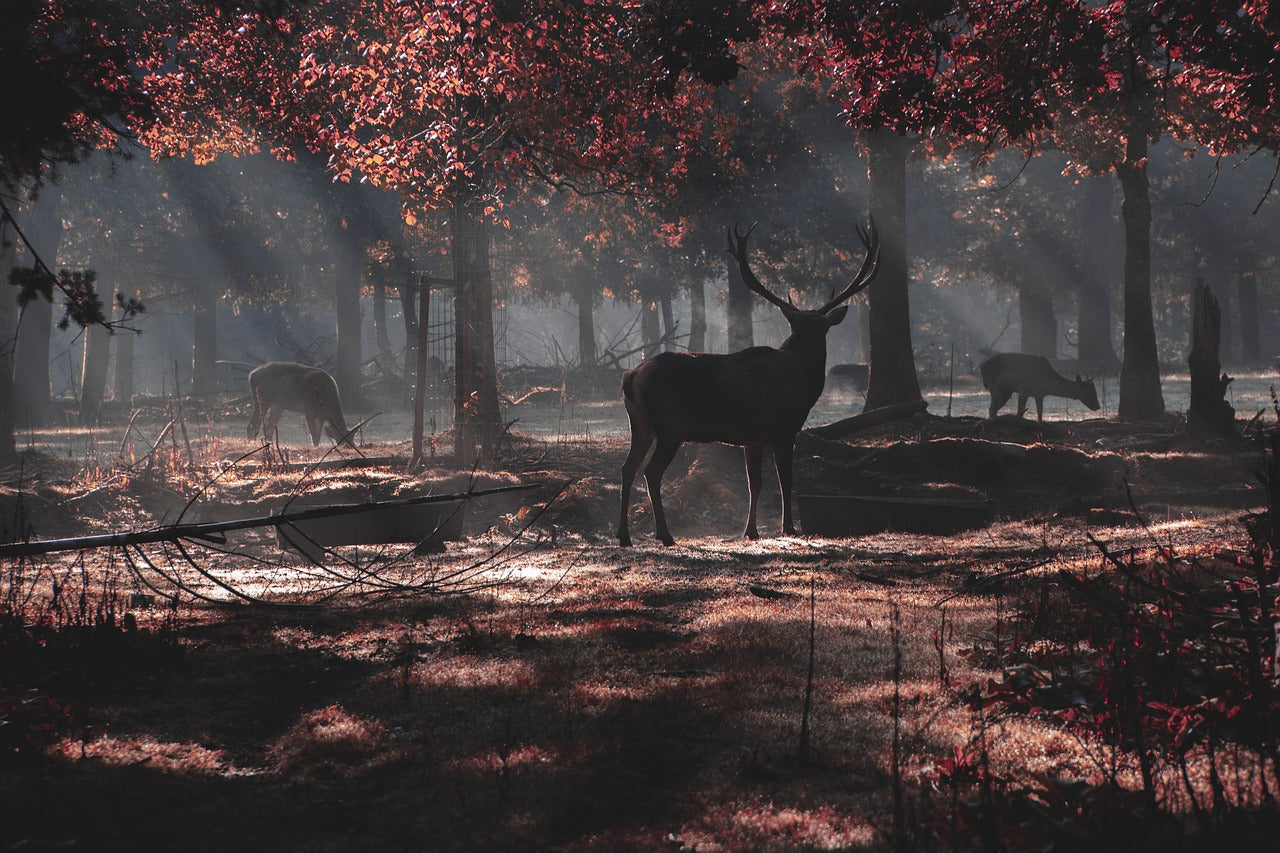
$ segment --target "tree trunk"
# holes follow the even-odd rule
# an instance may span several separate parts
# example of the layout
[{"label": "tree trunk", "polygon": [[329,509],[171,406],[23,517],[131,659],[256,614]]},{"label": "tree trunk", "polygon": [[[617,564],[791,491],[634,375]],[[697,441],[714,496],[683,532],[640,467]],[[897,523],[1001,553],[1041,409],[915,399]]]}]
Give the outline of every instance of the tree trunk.
[{"label": "tree trunk", "polygon": [[[128,329],[121,329],[117,334],[117,348],[115,363],[115,400],[122,404],[126,413],[132,410],[132,401],[134,394],[134,354],[136,333]],[[136,317],[130,324],[137,324]]]},{"label": "tree trunk", "polygon": [[198,283],[195,291],[192,375],[192,395],[207,396],[217,392],[217,307],[219,294],[216,280],[205,280]]},{"label": "tree trunk", "polygon": [[1144,71],[1145,57],[1151,54],[1150,35],[1151,15],[1148,4],[1126,0],[1125,11],[1130,31],[1138,42],[1125,68],[1124,90],[1127,119],[1125,158],[1115,168],[1123,190],[1122,212],[1125,234],[1124,285],[1124,356],[1121,368],[1118,413],[1124,419],[1156,419],[1164,413],[1151,296],[1151,273],[1150,252],[1152,216],[1147,169],[1149,151],[1148,135],[1153,125],[1150,87]]},{"label": "tree trunk", "polygon": [[451,241],[455,288],[455,452],[462,464],[478,457],[482,465],[490,465],[497,440],[500,417],[492,345],[492,283],[490,267],[490,231],[482,209],[482,192],[478,181],[459,179],[454,188]]},{"label": "tree trunk", "polygon": [[598,354],[595,336],[594,319],[594,294],[588,283],[578,283],[573,297],[577,306],[579,367],[586,368],[594,366],[598,359]]},{"label": "tree trunk", "polygon": [[[17,455],[15,438],[13,373],[17,310],[15,296],[7,283],[10,270],[13,264],[13,242],[16,235],[8,218],[0,218],[0,276],[3,282],[0,286],[0,467],[7,467],[17,462]],[[7,524],[5,519],[0,524]]]},{"label": "tree trunk", "polygon": [[1116,167],[1124,195],[1122,210],[1125,230],[1124,291],[1124,356],[1121,370],[1118,414],[1122,419],[1157,419],[1165,410],[1161,386],[1151,296],[1150,240],[1152,216],[1146,167],[1148,146],[1145,134],[1134,130],[1129,137],[1126,160]]},{"label": "tree trunk", "polygon": [[906,230],[906,140],[902,135],[880,128],[867,134],[870,151],[870,208],[881,242],[880,264],[876,278],[867,289],[870,314],[869,355],[869,383],[864,410],[922,399],[912,349],[908,270],[905,240]]},{"label": "tree trunk", "polygon": [[1237,304],[1240,327],[1241,355],[1242,362],[1246,364],[1258,364],[1262,359],[1260,339],[1258,292],[1257,278],[1252,265],[1252,258],[1241,258],[1241,263],[1236,282]]},{"label": "tree trunk", "polygon": [[336,248],[335,261],[336,360],[334,377],[338,385],[342,405],[347,411],[363,409],[365,405],[363,389],[360,292],[361,288],[362,263],[354,247],[345,244]]},{"label": "tree trunk", "polygon": [[1058,326],[1051,297],[1034,286],[1022,281],[1019,288],[1019,313],[1021,329],[1021,352],[1045,357],[1052,361],[1057,359],[1057,346]]},{"label": "tree trunk", "polygon": [[706,332],[707,328],[706,315],[705,285],[703,279],[699,278],[690,283],[690,333],[686,348],[692,352],[703,352],[706,348]]},{"label": "tree trunk", "polygon": [[385,357],[391,355],[391,347],[389,335],[386,302],[386,286],[384,280],[376,275],[372,283],[373,291],[373,317],[375,329],[375,340],[379,353]]},{"label": "tree trunk", "polygon": [[[110,348],[110,334],[102,324],[93,324],[86,328],[84,334],[84,344],[81,374],[82,379],[80,409],[80,421],[84,424],[91,424],[96,422],[99,416],[105,391]],[[100,278],[97,283],[97,291],[101,297],[103,290],[102,282]],[[110,305],[109,293],[108,298],[103,300],[104,305]]]},{"label": "tree trunk", "polygon": [[417,359],[418,325],[416,300],[417,278],[410,270],[404,269],[399,279],[398,290],[406,336],[403,371],[406,399],[414,398],[410,393],[416,372]]},{"label": "tree trunk", "polygon": [[19,427],[38,427],[48,424],[51,405],[50,366],[50,350],[52,323],[52,303],[39,295],[30,301],[22,311],[18,325],[13,370],[14,414],[15,424]]},{"label": "tree trunk", "polygon": [[[17,426],[44,426],[48,421],[51,407],[50,346],[53,307],[51,301],[36,297],[23,309],[19,320],[14,368],[14,414]],[[51,185],[41,193],[38,202],[23,204],[23,229],[42,259],[56,275],[58,254],[63,237],[63,223],[62,218],[63,194],[60,188]],[[23,256],[34,270],[36,266],[30,247],[24,247]]]},{"label": "tree trunk", "polygon": [[1225,400],[1226,389],[1232,380],[1220,371],[1220,341],[1221,315],[1219,305],[1211,290],[1198,279],[1193,296],[1191,350],[1188,360],[1190,372],[1190,400],[1187,415],[1187,430],[1190,435],[1198,437],[1235,437],[1235,411]]},{"label": "tree trunk", "polygon": [[659,304],[663,326],[663,351],[672,351],[676,348],[675,339],[675,322],[670,287],[664,287],[659,296]]},{"label": "tree trunk", "polygon": [[727,261],[728,277],[726,306],[727,316],[727,351],[731,353],[754,346],[752,315],[752,309],[754,296],[745,283],[735,260],[731,257]]},{"label": "tree trunk", "polygon": [[1117,365],[1120,360],[1114,349],[1111,331],[1112,319],[1111,284],[1112,276],[1108,268],[1110,236],[1113,220],[1113,185],[1103,177],[1088,177],[1080,179],[1084,182],[1084,197],[1081,204],[1081,265],[1078,286],[1078,320],[1077,357],[1079,361],[1099,365]]},{"label": "tree trunk", "polygon": [[644,347],[643,354],[646,359],[654,356],[662,349],[659,340],[661,336],[657,301],[643,297],[641,305],[641,334]]}]

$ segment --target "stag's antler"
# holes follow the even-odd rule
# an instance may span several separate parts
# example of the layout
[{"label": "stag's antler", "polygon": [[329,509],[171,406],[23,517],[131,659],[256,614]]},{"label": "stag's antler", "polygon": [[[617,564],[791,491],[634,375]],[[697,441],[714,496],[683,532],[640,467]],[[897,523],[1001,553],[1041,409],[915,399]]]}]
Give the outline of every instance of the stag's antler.
[{"label": "stag's antler", "polygon": [[833,297],[819,309],[819,313],[826,313],[833,309],[867,287],[877,272],[880,254],[880,244],[873,218],[869,218],[869,226],[865,231],[860,225],[856,226],[858,235],[866,250],[864,260],[857,274],[847,287],[837,295]]},{"label": "stag's antler", "polygon": [[797,310],[791,302],[775,295],[767,289],[763,285],[749,268],[746,253],[747,242],[757,223],[753,223],[745,234],[739,233],[735,222],[732,231],[726,227],[726,234],[728,241],[728,251],[737,261],[744,281],[750,289],[784,311],[793,311]]}]

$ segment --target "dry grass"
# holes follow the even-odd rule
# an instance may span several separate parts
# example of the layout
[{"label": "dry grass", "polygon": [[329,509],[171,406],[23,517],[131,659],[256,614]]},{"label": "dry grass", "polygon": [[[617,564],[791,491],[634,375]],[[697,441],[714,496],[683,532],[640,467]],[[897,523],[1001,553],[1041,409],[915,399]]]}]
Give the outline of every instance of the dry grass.
[{"label": "dry grass", "polygon": [[[1069,495],[1048,505],[1025,501],[984,531],[944,538],[886,533],[856,539],[774,538],[748,544],[737,540],[743,484],[731,481],[714,507],[698,506],[698,465],[671,474],[684,507],[668,509],[679,544],[666,550],[637,531],[638,547],[620,550],[611,540],[617,490],[611,472],[623,452],[616,442],[567,449],[528,446],[512,468],[552,483],[544,492],[489,507],[494,526],[436,557],[363,554],[355,562],[406,579],[446,576],[492,556],[569,475],[588,477],[499,558],[470,572],[475,588],[438,596],[356,586],[320,607],[297,609],[202,605],[183,595],[174,607],[141,610],[128,603],[137,581],[124,564],[101,553],[6,568],[6,599],[36,622],[119,626],[127,611],[138,629],[92,662],[10,643],[0,654],[33,662],[0,677],[0,688],[52,695],[76,709],[51,745],[6,756],[0,766],[0,845],[73,843],[85,849],[282,850],[811,850],[892,848],[894,718],[897,714],[905,785],[933,778],[939,761],[972,743],[977,724],[957,692],[996,674],[974,649],[1032,578],[1067,567],[1103,568]],[[1047,723],[1023,718],[986,733],[998,769],[1093,778],[1092,748]],[[1112,526],[1090,528],[1106,541],[1209,549],[1242,542],[1236,511],[1172,506],[1145,531],[1124,515],[1122,493],[1111,493]],[[272,561],[198,552],[224,578],[257,595],[309,601],[327,582],[305,566],[281,561],[261,536],[240,543]],[[107,523],[88,502],[58,522],[65,529],[94,529],[166,516],[189,489],[132,478],[103,490],[120,497]],[[225,475],[194,510],[208,517],[267,506],[297,485],[296,470]],[[341,495],[455,489],[467,474],[440,469],[409,480],[388,467],[311,475],[325,490]],[[815,671],[808,761],[798,755],[809,648],[810,582],[815,595]],[[901,678],[893,678],[892,604],[900,610]],[[1161,459],[1159,488],[1173,492],[1178,466]],[[1224,490],[1244,461],[1218,467]],[[870,436],[867,446],[895,447],[897,438]],[[213,595],[217,588],[187,573],[194,588]],[[764,505],[765,530],[776,526],[776,510]],[[1193,465],[1196,488],[1213,466]],[[715,534],[688,535],[695,524]],[[47,594],[59,582],[60,604]]]}]

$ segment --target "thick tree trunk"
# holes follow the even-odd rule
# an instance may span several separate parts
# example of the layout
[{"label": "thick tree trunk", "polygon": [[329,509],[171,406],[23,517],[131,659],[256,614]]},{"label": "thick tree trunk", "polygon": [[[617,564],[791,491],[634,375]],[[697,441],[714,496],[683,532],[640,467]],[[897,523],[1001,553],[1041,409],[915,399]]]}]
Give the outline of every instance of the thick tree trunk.
[{"label": "thick tree trunk", "polygon": [[730,257],[727,263],[728,277],[726,307],[727,315],[727,351],[731,353],[754,346],[752,311],[754,296],[746,285],[736,262]]},{"label": "thick tree trunk", "polygon": [[690,283],[690,333],[686,348],[692,352],[703,352],[706,348],[706,309],[705,288],[704,281],[700,278]]},{"label": "thick tree trunk", "polygon": [[1258,292],[1257,278],[1252,265],[1252,258],[1243,259],[1237,277],[1237,307],[1240,326],[1241,358],[1244,364],[1258,364],[1262,359],[1260,339]]},{"label": "thick tree trunk", "polygon": [[1115,351],[1112,338],[1111,274],[1108,263],[1111,228],[1114,222],[1113,205],[1113,184],[1104,177],[1081,178],[1084,183],[1084,197],[1080,206],[1080,226],[1082,247],[1080,277],[1078,283],[1078,322],[1077,357],[1079,361],[1101,365],[1115,365],[1120,361]]},{"label": "thick tree trunk", "polygon": [[1201,437],[1211,436],[1232,437],[1236,435],[1234,410],[1224,398],[1231,379],[1221,372],[1220,357],[1220,337],[1221,317],[1219,305],[1211,290],[1198,279],[1193,296],[1191,349],[1188,361],[1190,373],[1190,400],[1187,415],[1187,430],[1190,435]]},{"label": "thick tree trunk", "polygon": [[362,262],[351,245],[338,246],[335,256],[335,271],[334,288],[336,315],[336,360],[334,377],[338,385],[342,405],[347,411],[363,409],[365,405],[363,392],[360,294],[361,290]]},{"label": "thick tree trunk", "polygon": [[1162,415],[1165,409],[1161,386],[1151,296],[1150,240],[1152,216],[1146,167],[1148,146],[1144,132],[1132,131],[1129,137],[1125,162],[1116,167],[1124,195],[1122,210],[1125,231],[1124,290],[1124,355],[1120,378],[1119,417],[1127,419],[1154,419]]},{"label": "thick tree trunk", "polygon": [[18,326],[13,371],[14,411],[15,424],[19,427],[39,427],[48,423],[51,406],[50,368],[50,349],[52,325],[52,303],[41,296],[29,301],[22,311]]},{"label": "thick tree trunk", "polygon": [[[14,369],[15,418],[18,426],[41,426],[47,424],[51,407],[50,346],[53,304],[41,297],[33,300],[22,310],[18,327]],[[42,260],[56,273],[58,254],[63,236],[63,195],[59,187],[51,186],[44,189],[37,202],[23,205],[23,230]],[[35,261],[28,247],[23,255],[35,269]]]},{"label": "thick tree trunk", "polygon": [[922,399],[912,349],[906,243],[906,139],[900,134],[881,129],[869,133],[870,164],[869,168],[871,213],[881,240],[880,264],[876,278],[867,289],[870,314],[869,354],[870,371],[865,411]]},{"label": "thick tree trunk", "polygon": [[1057,360],[1057,348],[1058,326],[1051,297],[1034,286],[1023,282],[1019,288],[1019,312],[1021,331],[1021,352],[1041,356],[1051,360]]},{"label": "thick tree trunk", "polygon": [[10,270],[13,263],[13,250],[14,230],[6,217],[0,220],[0,304],[0,467],[7,467],[17,462],[14,418],[13,360],[16,331],[17,309],[15,295],[7,283]]},{"label": "thick tree trunk", "polygon": [[[80,421],[84,424],[91,424],[96,422],[99,416],[105,391],[109,359],[111,336],[106,328],[100,324],[92,324],[85,329],[81,375],[82,379],[80,409]],[[101,299],[104,289],[102,281],[99,277],[97,284],[97,290]],[[103,300],[104,305],[110,305],[110,287],[107,286],[107,296]]]},{"label": "thick tree trunk", "polygon": [[217,392],[217,307],[219,296],[219,289],[215,280],[205,280],[197,284],[195,292],[192,379],[191,394],[207,396]]},{"label": "thick tree trunk", "polygon": [[456,294],[455,303],[455,452],[461,462],[478,458],[484,466],[490,464],[498,436],[500,416],[492,344],[492,283],[490,267],[490,231],[482,209],[482,195],[478,183],[460,181],[454,189],[451,241]]}]

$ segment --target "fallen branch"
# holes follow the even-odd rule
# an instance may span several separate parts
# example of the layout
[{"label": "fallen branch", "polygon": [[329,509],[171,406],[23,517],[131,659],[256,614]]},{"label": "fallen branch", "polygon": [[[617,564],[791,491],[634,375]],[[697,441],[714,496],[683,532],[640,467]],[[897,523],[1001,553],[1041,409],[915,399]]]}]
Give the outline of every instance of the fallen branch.
[{"label": "fallen branch", "polygon": [[41,555],[55,552],[110,547],[116,547],[194,539],[218,542],[225,541],[223,534],[231,531],[287,524],[298,521],[335,516],[366,510],[460,500],[501,493],[539,488],[540,484],[518,484],[450,494],[430,495],[357,504],[343,504],[305,509],[272,516],[264,516],[215,522],[169,525],[153,529],[126,533],[107,534],[0,545],[0,559]]},{"label": "fallen branch", "polygon": [[871,427],[897,420],[904,419],[925,411],[928,405],[927,401],[920,400],[911,402],[892,405],[871,410],[827,425],[804,431],[821,439],[834,440]]}]

